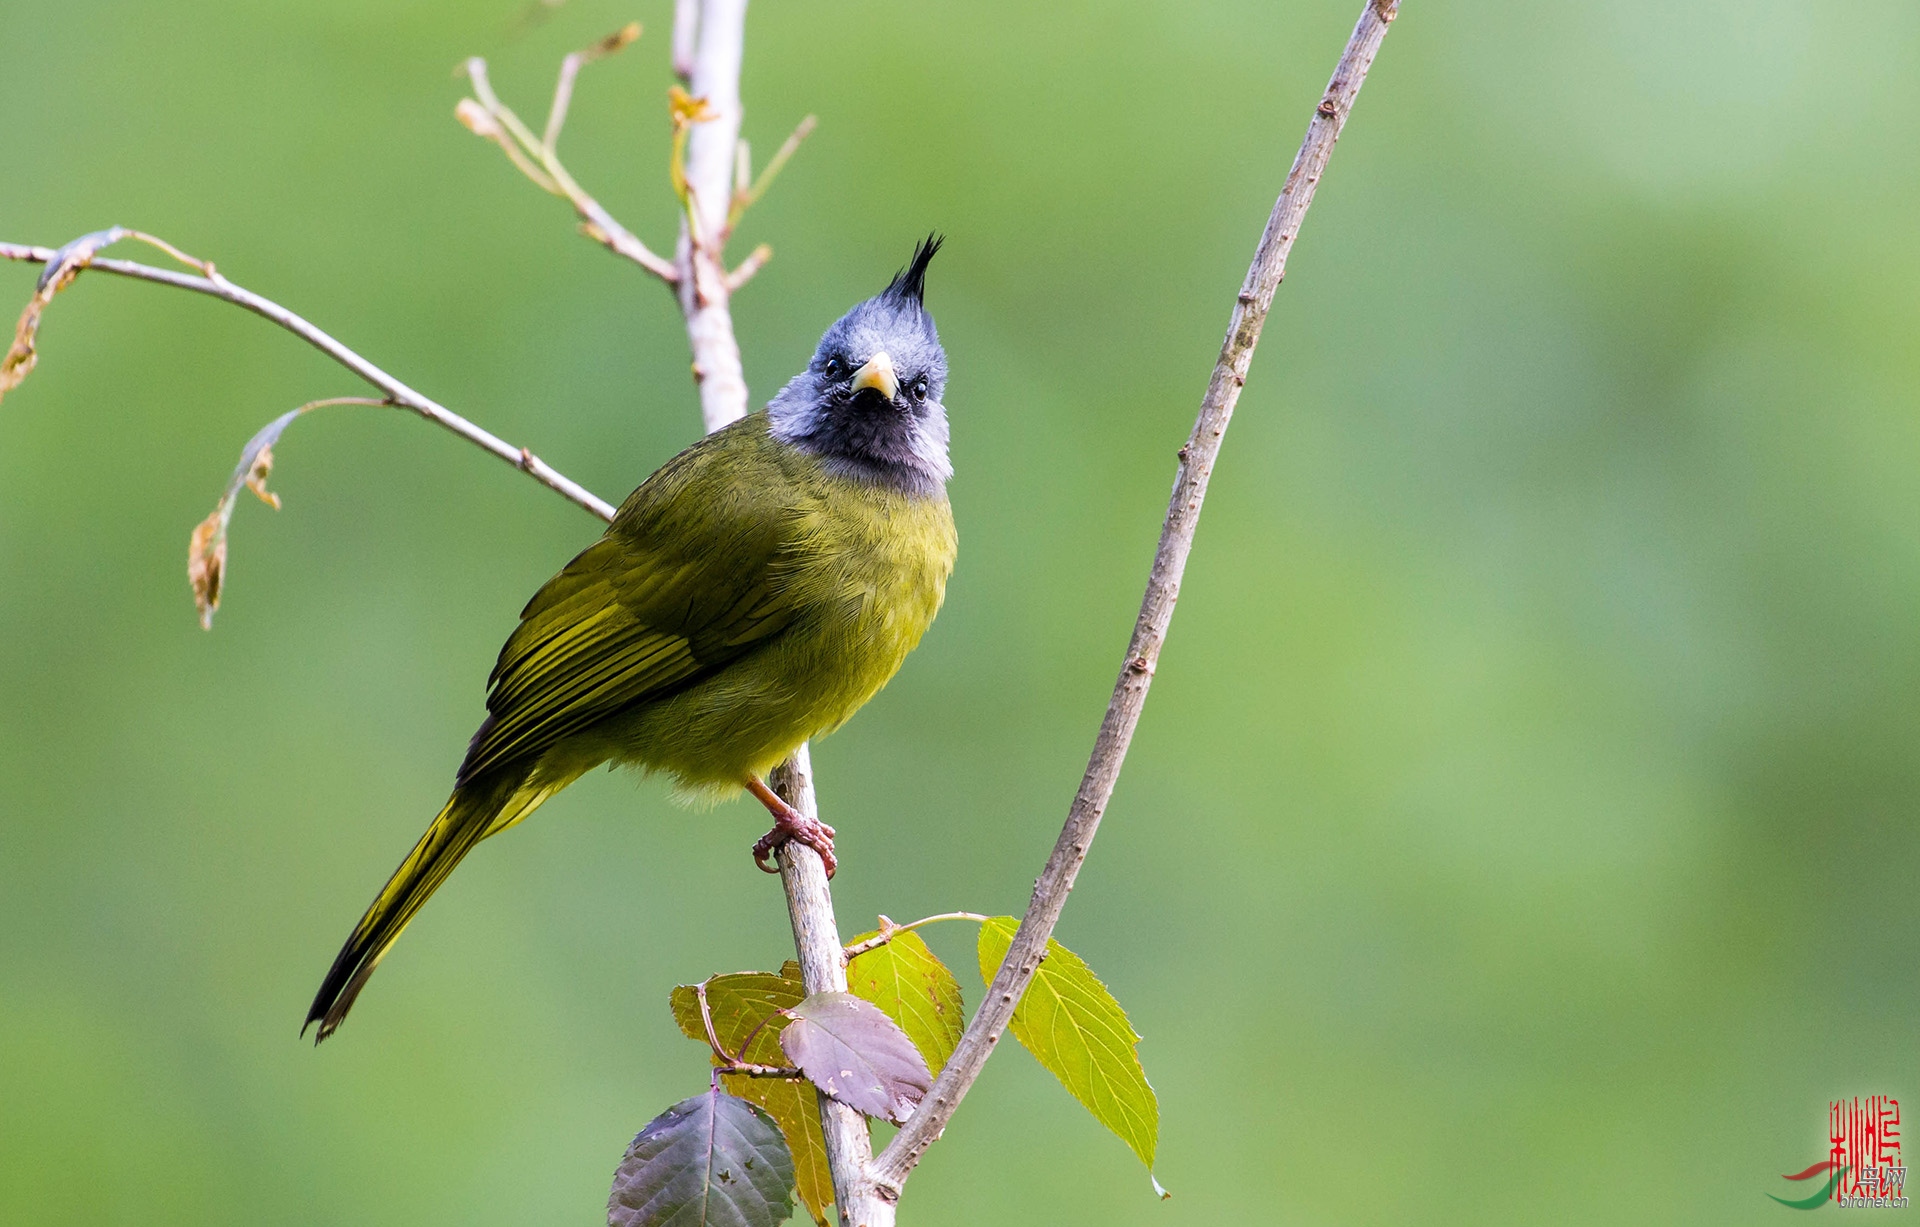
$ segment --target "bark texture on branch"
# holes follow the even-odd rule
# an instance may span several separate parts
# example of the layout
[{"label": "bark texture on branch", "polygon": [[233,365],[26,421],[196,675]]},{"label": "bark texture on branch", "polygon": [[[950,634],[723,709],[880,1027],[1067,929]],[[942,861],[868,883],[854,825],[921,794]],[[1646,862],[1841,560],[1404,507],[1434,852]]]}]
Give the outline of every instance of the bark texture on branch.
[{"label": "bark texture on branch", "polygon": [[918,1110],[873,1164],[873,1177],[881,1190],[895,1197],[925,1150],[937,1139],[986,1062],[1033,977],[1109,801],[1137,724],[1171,618],[1209,479],[1288,254],[1340,132],[1397,8],[1397,0],[1369,0],[1335,69],[1269,219],[1230,316],[1230,322],[1191,436],[1181,450],[1175,483],[1138,619],[1082,782],[1007,955],[955,1051]]},{"label": "bark texture on branch", "polygon": [[[694,125],[688,135],[685,171],[690,195],[675,254],[679,275],[676,288],[686,323],[706,430],[712,432],[747,413],[748,393],[730,313],[730,289],[723,256],[734,189],[735,161],[742,115],[739,87],[747,0],[702,0],[697,6],[697,27],[690,36],[677,24],[674,47],[694,48],[688,90],[711,111],[711,118]],[[679,4],[676,17],[682,22],[696,15],[695,5]]]},{"label": "bark texture on branch", "polygon": [[[809,993],[848,991],[847,961],[837,927],[825,866],[816,852],[796,840],[777,853],[804,984]],[[872,1156],[870,1130],[860,1111],[820,1094],[818,1098],[827,1156],[836,1194],[835,1207],[842,1227],[889,1227],[894,1221],[894,1200],[882,1197],[870,1174]],[[770,784],[783,799],[809,817],[817,816],[817,803],[811,779],[809,754],[806,746],[773,773]]]},{"label": "bark texture on branch", "polygon": [[[684,0],[676,6],[675,59],[692,95],[705,103],[713,117],[690,128],[685,166],[690,199],[675,257],[681,274],[676,287],[685,318],[706,429],[713,432],[745,415],[749,396],[730,314],[730,286],[724,262],[724,248],[733,208],[742,106],[738,83],[743,56],[746,0]],[[777,854],[804,985],[809,993],[847,990],[846,965],[823,861],[811,849],[792,842]],[[891,1227],[894,1205],[876,1194],[869,1172],[873,1153],[867,1123],[858,1111],[820,1094],[820,1115],[840,1222],[849,1227]],[[784,800],[811,819],[818,816],[807,746],[775,771],[769,783]]]}]

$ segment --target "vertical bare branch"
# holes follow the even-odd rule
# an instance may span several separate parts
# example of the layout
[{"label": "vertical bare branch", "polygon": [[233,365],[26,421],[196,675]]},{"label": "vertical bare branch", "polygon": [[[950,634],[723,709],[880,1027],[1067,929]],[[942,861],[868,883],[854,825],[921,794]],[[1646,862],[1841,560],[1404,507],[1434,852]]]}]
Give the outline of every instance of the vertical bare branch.
[{"label": "vertical bare branch", "polygon": [[[747,0],[678,0],[674,35],[675,68],[712,115],[689,130],[684,169],[689,196],[676,255],[679,291],[707,431],[717,430],[747,414],[748,394],[730,314],[731,283],[724,264],[724,245],[734,221],[742,107],[739,90]],[[778,857],[804,983],[809,992],[847,991],[846,964],[823,861],[811,849],[790,842]],[[840,1223],[865,1227],[892,1227],[893,1200],[880,1197],[870,1177],[872,1150],[867,1124],[858,1111],[822,1095],[818,1102]],[[769,781],[776,792],[807,817],[818,817],[808,750],[804,745]],[[744,282],[767,257],[758,250],[741,266],[739,281]],[[792,150],[784,147],[768,170],[775,172]]]},{"label": "vertical bare branch", "polygon": [[[804,984],[809,993],[847,990],[847,961],[838,931],[827,875],[820,857],[812,849],[793,841],[777,853]],[[855,1109],[820,1094],[820,1114],[838,1216],[844,1227],[890,1227],[895,1222],[893,1201],[882,1197],[870,1176],[872,1155],[870,1134],[864,1117]],[[773,773],[770,783],[783,799],[810,817],[818,815],[806,746]]]},{"label": "vertical bare branch", "polygon": [[672,70],[683,83],[690,82],[693,73],[700,0],[675,0],[675,9],[672,40]]},{"label": "vertical bare branch", "polygon": [[1086,771],[1058,841],[1037,882],[1029,906],[1006,957],[954,1053],[919,1108],[873,1165],[872,1174],[881,1192],[895,1197],[923,1153],[940,1135],[995,1047],[1039,964],[1111,796],[1140,714],[1170,621],[1211,473],[1289,252],[1339,134],[1397,9],[1398,0],[1368,0],[1313,118],[1270,217],[1232,311],[1228,330],[1191,436],[1179,451],[1177,475],[1137,623]]},{"label": "vertical bare branch", "polygon": [[[748,393],[730,314],[730,296],[723,256],[731,201],[735,153],[742,116],[739,82],[747,0],[700,0],[689,91],[705,103],[711,117],[693,126],[688,138],[685,168],[689,198],[675,257],[678,274],[677,288],[693,354],[693,373],[699,389],[705,426],[711,432],[747,413]],[[684,26],[676,22],[676,44]]]}]

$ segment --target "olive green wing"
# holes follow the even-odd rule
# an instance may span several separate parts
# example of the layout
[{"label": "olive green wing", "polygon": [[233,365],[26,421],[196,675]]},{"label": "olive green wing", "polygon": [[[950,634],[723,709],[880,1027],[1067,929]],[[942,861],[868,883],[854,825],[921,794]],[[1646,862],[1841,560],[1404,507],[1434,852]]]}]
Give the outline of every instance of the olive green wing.
[{"label": "olive green wing", "polygon": [[[630,498],[607,535],[576,557],[528,603],[490,678],[489,716],[474,737],[459,775],[461,782],[506,761],[531,757],[633,703],[672,692],[713,673],[778,633],[794,615],[782,582],[796,511],[786,483],[752,462],[722,466],[730,487],[716,496],[700,478],[720,449],[694,449],[660,472]],[[750,480],[756,497],[745,503],[734,493],[738,479]]]}]

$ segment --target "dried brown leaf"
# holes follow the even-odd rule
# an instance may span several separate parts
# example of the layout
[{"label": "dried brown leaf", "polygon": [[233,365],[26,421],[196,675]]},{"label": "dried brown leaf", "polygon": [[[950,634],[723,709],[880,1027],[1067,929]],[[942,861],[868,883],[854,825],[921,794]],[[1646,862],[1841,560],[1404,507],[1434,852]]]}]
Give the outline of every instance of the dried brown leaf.
[{"label": "dried brown leaf", "polygon": [[37,332],[45,309],[55,296],[69,285],[101,249],[128,236],[129,232],[119,226],[85,235],[59,248],[37,281],[35,292],[19,318],[12,343],[0,361],[0,396],[20,385],[37,363]]},{"label": "dried brown leaf", "polygon": [[642,26],[640,22],[634,21],[600,40],[587,49],[583,54],[589,60],[601,58],[618,52],[638,40],[642,34]]},{"label": "dried brown leaf", "polygon": [[266,488],[266,480],[274,465],[273,448],[291,421],[316,408],[346,404],[381,406],[392,402],[361,397],[341,397],[312,401],[280,416],[261,429],[248,441],[211,514],[194,529],[190,539],[188,572],[203,628],[210,629],[213,613],[217,611],[224,586],[227,551],[227,531],[239,492],[244,488],[277,511],[282,506],[279,496]]},{"label": "dried brown leaf", "polygon": [[230,500],[223,500],[223,505],[198,524],[191,534],[188,567],[188,574],[203,629],[210,629],[213,613],[218,609],[223,582],[227,548],[226,523],[230,513]]},{"label": "dried brown leaf", "polygon": [[268,490],[265,483],[273,465],[273,453],[271,444],[260,449],[248,471],[245,480],[245,487],[264,503],[278,511],[281,507],[281,501],[278,495]]}]

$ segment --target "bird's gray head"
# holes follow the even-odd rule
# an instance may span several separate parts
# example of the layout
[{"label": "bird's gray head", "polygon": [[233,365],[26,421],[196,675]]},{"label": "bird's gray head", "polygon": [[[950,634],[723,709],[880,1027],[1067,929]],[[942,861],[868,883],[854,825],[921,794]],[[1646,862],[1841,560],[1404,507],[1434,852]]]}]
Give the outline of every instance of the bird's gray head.
[{"label": "bird's gray head", "polygon": [[948,429],[943,402],[948,367],[933,320],[923,303],[925,271],[943,239],[933,235],[916,247],[909,265],[878,295],[859,304],[827,330],[807,368],[787,384],[767,406],[774,437],[819,456],[836,472],[920,494],[937,494],[952,473],[948,457]]}]

